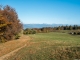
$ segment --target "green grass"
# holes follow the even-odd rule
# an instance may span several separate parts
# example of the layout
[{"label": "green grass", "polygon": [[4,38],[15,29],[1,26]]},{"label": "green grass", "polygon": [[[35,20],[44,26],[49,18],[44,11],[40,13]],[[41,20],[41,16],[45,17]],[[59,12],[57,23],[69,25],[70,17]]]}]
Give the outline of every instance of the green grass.
[{"label": "green grass", "polygon": [[[66,46],[67,43],[68,46],[76,46],[80,45],[80,35],[71,35],[67,33],[55,32],[51,32],[53,33],[41,33],[33,35],[29,35],[29,36],[34,38],[35,39],[31,41],[38,42],[50,42],[50,44],[62,44],[59,46],[63,45],[62,46]],[[64,44],[65,44],[65,45],[64,45]]]},{"label": "green grass", "polygon": [[66,32],[67,33],[57,32],[52,32],[50,33],[40,33],[33,35],[28,35],[33,39],[30,41],[30,45],[25,47],[17,52],[16,54],[8,58],[7,60],[69,60],[80,59],[80,46],[79,48],[80,44],[80,36],[78,35],[71,35]]}]

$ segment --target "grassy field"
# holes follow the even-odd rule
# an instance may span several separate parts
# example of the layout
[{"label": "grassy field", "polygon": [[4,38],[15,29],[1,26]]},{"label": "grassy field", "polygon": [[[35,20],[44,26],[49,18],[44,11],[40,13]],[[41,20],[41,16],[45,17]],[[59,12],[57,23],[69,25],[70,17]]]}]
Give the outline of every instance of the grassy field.
[{"label": "grassy field", "polygon": [[27,35],[30,36],[32,40],[30,40],[30,45],[27,46],[20,50],[12,56],[11,56],[7,59],[5,60],[73,60],[80,59],[80,35],[71,35],[66,32],[67,33],[57,32],[53,32],[49,33],[40,33],[33,35]]}]

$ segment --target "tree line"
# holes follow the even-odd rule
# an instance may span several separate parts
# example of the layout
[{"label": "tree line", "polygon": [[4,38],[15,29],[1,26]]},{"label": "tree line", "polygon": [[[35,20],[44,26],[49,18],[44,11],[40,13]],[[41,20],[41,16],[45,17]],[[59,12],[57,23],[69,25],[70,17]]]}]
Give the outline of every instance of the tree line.
[{"label": "tree line", "polygon": [[76,30],[80,29],[80,26],[76,25],[71,26],[73,25],[67,26],[68,25],[64,26],[54,27],[54,29],[59,30]]},{"label": "tree line", "polygon": [[15,38],[19,33],[22,29],[22,24],[18,18],[18,14],[16,13],[15,9],[7,5],[5,6],[0,5],[0,42],[3,42],[11,40]]},{"label": "tree line", "polygon": [[57,31],[62,30],[80,30],[80,26],[76,25],[71,26],[73,25],[66,26],[68,25],[64,26],[60,26],[56,27],[48,27],[38,28],[34,28],[30,29],[28,28],[24,30],[24,34],[31,34],[40,33],[44,33]]}]

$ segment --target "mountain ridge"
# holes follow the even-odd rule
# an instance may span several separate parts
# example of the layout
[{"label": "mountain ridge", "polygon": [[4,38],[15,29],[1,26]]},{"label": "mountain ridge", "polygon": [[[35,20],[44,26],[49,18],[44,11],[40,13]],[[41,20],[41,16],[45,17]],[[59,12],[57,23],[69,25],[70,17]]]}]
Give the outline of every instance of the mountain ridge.
[{"label": "mountain ridge", "polygon": [[24,29],[29,28],[37,28],[50,27],[55,27],[62,26],[66,26],[67,25],[67,26],[71,24],[24,24],[23,23],[23,27]]}]

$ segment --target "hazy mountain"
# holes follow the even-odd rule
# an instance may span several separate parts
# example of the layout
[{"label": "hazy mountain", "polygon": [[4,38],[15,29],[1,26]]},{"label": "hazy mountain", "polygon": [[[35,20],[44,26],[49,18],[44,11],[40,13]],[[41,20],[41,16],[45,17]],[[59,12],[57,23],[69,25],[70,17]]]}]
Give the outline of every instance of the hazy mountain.
[{"label": "hazy mountain", "polygon": [[23,24],[23,27],[24,29],[29,28],[36,28],[49,27],[55,27],[65,25],[65,26],[69,24]]}]

